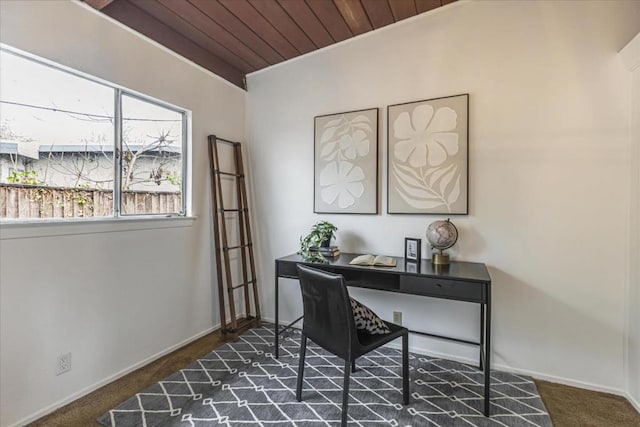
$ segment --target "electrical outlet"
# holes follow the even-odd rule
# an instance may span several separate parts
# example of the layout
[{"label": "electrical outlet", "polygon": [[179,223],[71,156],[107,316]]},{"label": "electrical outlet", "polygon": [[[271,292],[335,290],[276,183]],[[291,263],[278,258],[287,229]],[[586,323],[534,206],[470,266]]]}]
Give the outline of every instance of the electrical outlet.
[{"label": "electrical outlet", "polygon": [[60,375],[67,372],[71,370],[71,353],[69,352],[58,357],[56,363],[56,375]]},{"label": "electrical outlet", "polygon": [[397,324],[398,325],[402,325],[402,312],[398,311],[394,311],[393,314],[393,323]]}]

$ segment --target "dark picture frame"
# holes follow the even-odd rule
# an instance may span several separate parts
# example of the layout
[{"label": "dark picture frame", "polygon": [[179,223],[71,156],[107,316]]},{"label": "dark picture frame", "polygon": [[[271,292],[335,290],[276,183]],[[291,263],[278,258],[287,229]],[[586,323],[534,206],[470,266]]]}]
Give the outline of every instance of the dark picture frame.
[{"label": "dark picture frame", "polygon": [[410,263],[419,263],[421,259],[421,239],[411,238],[405,238],[405,262]]},{"label": "dark picture frame", "polygon": [[387,106],[387,214],[425,214],[468,215],[469,208],[469,93],[410,102]]},{"label": "dark picture frame", "polygon": [[378,190],[379,108],[372,108],[315,116],[314,123],[314,213],[371,214],[378,214]]}]

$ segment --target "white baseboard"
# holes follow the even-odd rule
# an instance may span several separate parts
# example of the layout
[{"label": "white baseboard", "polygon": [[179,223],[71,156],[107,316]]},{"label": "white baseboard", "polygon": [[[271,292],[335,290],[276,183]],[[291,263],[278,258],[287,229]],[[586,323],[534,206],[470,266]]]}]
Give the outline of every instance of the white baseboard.
[{"label": "white baseboard", "polygon": [[632,397],[629,393],[625,393],[625,396],[624,396],[639,413],[640,413],[640,402],[639,402]]},{"label": "white baseboard", "polygon": [[[22,419],[7,427],[16,427],[23,426],[37,420],[74,401],[124,376],[174,351],[218,329],[221,324],[217,324],[210,328],[153,355],[71,395]],[[620,389],[602,386],[586,382],[541,373],[533,371],[515,368],[507,365],[497,364],[492,364],[492,368],[513,373],[527,375],[534,378],[590,390],[609,393],[625,397],[631,403],[634,408],[640,412],[640,403],[633,398],[630,394]],[[444,353],[434,352],[420,347],[409,347],[410,351],[419,354],[456,361],[477,366],[477,360]],[[401,345],[393,343],[389,347],[399,349]],[[265,321],[274,323],[274,319],[263,317]]]},{"label": "white baseboard", "polygon": [[[512,373],[526,375],[538,379],[584,389],[618,395],[626,398],[638,409],[638,403],[632,400],[628,393],[623,389],[608,387],[573,379],[551,375],[529,370],[517,368],[508,365],[492,363],[490,368]],[[437,358],[442,358],[476,366],[478,365],[478,360],[445,353],[435,352],[421,347],[409,346],[411,352]],[[400,349],[402,345],[395,343],[391,343],[386,346],[391,348]],[[264,320],[273,323],[275,319],[270,319],[264,318]]]},{"label": "white baseboard", "polygon": [[[492,363],[490,368],[516,374],[526,375],[536,379],[562,384],[579,388],[608,393],[627,397],[624,390],[590,383],[572,379],[551,375],[529,370],[517,368],[508,365]],[[476,366],[478,365],[478,360],[454,355],[436,352],[421,348],[410,347],[410,351],[416,353],[438,358],[442,358]],[[400,349],[400,344],[392,344],[391,347]]]},{"label": "white baseboard", "polygon": [[23,426],[37,420],[74,401],[124,376],[164,356],[204,336],[220,328],[220,323],[185,340],[157,353],[106,378],[64,398],[51,405],[40,410],[7,427],[16,427]]},{"label": "white baseboard", "polygon": [[537,379],[551,382],[575,387],[588,390],[612,394],[622,396],[626,398],[626,393],[623,389],[605,386],[568,378],[546,374],[534,371],[516,368],[505,365],[498,364],[491,366],[497,369],[518,374],[527,375]]},{"label": "white baseboard", "polygon": [[[603,392],[621,396],[628,398],[627,394],[624,390],[617,388],[609,387],[573,379],[552,375],[542,373],[535,371],[512,367],[508,365],[492,363],[490,368],[502,371],[529,376],[535,379],[542,380],[594,391]],[[478,365],[478,360],[447,354],[435,352],[421,348],[416,348],[410,347],[410,351],[421,354],[433,357],[442,358],[472,365]],[[401,348],[399,345],[393,347]]]}]

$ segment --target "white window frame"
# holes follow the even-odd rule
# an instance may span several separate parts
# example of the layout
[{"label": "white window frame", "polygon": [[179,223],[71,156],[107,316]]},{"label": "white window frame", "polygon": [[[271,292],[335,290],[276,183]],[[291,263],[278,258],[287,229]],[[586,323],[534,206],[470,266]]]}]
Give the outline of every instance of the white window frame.
[{"label": "white window frame", "polygon": [[[31,225],[42,224],[47,225],[101,223],[128,223],[125,229],[129,229],[132,221],[163,219],[187,219],[180,222],[189,226],[193,221],[191,203],[192,176],[191,171],[191,124],[192,116],[191,111],[99,78],[2,43],[0,43],[0,50],[22,58],[75,76],[108,87],[114,91],[114,161],[113,216],[80,218],[0,218],[3,229],[0,235],[0,240],[20,237],[23,233],[16,229],[19,235],[13,236],[14,232],[7,235],[7,226],[14,225]],[[121,213],[122,145],[122,99],[123,95],[173,111],[180,114],[182,118],[182,150],[181,154],[182,168],[182,206],[180,213],[165,213],[125,214]],[[81,231],[77,234],[83,234],[91,231]],[[50,235],[67,234],[65,233],[54,233]]]}]

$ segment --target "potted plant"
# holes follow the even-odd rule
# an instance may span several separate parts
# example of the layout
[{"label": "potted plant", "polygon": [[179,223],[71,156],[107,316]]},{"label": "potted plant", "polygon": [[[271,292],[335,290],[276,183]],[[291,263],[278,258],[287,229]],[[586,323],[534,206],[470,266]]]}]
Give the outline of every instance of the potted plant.
[{"label": "potted plant", "polygon": [[310,247],[329,247],[331,239],[335,236],[336,226],[327,221],[320,221],[312,226],[309,234],[303,238],[300,239],[300,248],[302,252],[308,252]]}]

